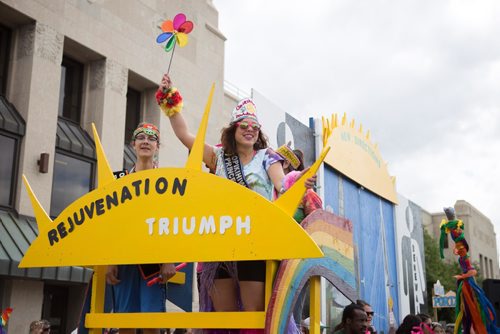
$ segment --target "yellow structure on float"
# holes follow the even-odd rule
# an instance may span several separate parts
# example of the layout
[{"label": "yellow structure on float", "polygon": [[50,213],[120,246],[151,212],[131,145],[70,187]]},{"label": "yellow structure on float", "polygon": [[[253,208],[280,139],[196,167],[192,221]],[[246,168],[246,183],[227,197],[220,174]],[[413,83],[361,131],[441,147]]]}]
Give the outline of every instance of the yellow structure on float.
[{"label": "yellow structure on float", "polygon": [[[202,160],[206,130],[214,89],[213,84],[205,109],[196,140],[184,168],[160,168],[134,173],[115,180],[94,126],[93,130],[98,160],[98,187],[69,205],[55,220],[51,220],[38,201],[26,178],[24,180],[32,202],[39,231],[39,235],[33,242],[18,267],[90,266],[94,268],[93,290],[90,313],[86,315],[85,326],[91,329],[90,333],[99,333],[101,328],[265,328],[265,312],[142,313],[103,313],[106,265],[114,264],[133,264],[211,261],[266,260],[322,257],[323,253],[313,240],[293,219],[293,214],[305,190],[304,179],[313,176],[328,152],[329,147],[325,148],[320,157],[303,177],[274,203],[254,192],[231,181],[202,171]],[[277,266],[275,261],[268,261],[266,284],[266,306],[271,295],[272,283]],[[182,282],[182,277],[173,277],[178,282]]]},{"label": "yellow structure on float", "polygon": [[379,151],[377,144],[373,144],[370,139],[370,132],[364,133],[362,123],[357,129],[353,118],[349,123],[345,113],[340,121],[337,114],[333,114],[330,119],[323,118],[323,140],[328,146],[335,147],[335,153],[328,154],[325,159],[326,163],[367,189],[393,203],[398,204],[395,184],[396,178],[389,175],[387,165],[383,160]]}]

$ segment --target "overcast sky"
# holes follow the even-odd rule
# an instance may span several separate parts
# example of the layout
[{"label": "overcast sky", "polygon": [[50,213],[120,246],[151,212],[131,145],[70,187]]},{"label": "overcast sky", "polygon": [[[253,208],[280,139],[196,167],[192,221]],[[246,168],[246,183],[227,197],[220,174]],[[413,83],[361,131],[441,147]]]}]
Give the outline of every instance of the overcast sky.
[{"label": "overcast sky", "polygon": [[436,212],[460,199],[466,200],[490,218],[496,227],[497,243],[500,247],[500,78],[500,1],[439,1],[431,0],[397,1],[373,0],[369,1],[331,0],[296,1],[291,0],[213,0],[219,12],[219,28],[227,38],[225,57],[225,79],[247,92],[254,88],[280,107],[304,122],[310,117],[345,113],[371,132],[372,141],[378,144],[383,158],[389,165],[390,174],[397,177],[397,191],[430,212]]}]

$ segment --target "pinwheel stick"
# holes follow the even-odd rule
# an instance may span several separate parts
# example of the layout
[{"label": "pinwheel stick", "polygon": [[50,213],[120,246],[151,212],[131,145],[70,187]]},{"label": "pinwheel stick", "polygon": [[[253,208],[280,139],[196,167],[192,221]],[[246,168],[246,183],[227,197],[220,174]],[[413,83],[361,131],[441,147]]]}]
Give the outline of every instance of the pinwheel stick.
[{"label": "pinwheel stick", "polygon": [[167,71],[166,75],[167,74],[168,76],[171,67],[173,56],[175,52],[176,42],[173,47],[169,63]]}]

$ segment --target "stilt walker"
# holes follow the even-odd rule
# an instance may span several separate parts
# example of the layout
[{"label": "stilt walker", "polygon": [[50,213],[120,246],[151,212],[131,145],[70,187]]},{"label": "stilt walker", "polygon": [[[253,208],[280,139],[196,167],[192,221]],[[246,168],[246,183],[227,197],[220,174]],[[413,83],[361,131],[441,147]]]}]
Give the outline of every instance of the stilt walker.
[{"label": "stilt walker", "polygon": [[478,273],[471,264],[468,252],[469,246],[464,235],[464,224],[461,220],[456,218],[455,211],[452,207],[444,208],[447,219],[442,221],[441,225],[440,246],[440,257],[444,258],[443,251],[445,238],[449,232],[455,244],[453,253],[458,256],[458,260],[463,274],[453,276],[457,279],[456,307],[455,310],[456,318],[454,334],[462,333],[462,328],[464,334],[474,333],[479,334],[500,334],[500,328],[496,327],[496,313],[491,303],[487,298],[483,290],[479,287],[474,278]]}]

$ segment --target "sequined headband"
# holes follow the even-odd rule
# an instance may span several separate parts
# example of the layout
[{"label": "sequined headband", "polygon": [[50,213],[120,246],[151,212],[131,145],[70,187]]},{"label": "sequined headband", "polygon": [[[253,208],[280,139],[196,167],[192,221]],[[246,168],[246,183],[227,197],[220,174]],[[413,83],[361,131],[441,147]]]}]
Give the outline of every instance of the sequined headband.
[{"label": "sequined headband", "polygon": [[135,130],[133,134],[133,139],[135,139],[138,134],[141,133],[145,133],[146,135],[155,136],[159,139],[160,138],[160,134],[158,129],[155,125],[148,123],[144,123]]}]

